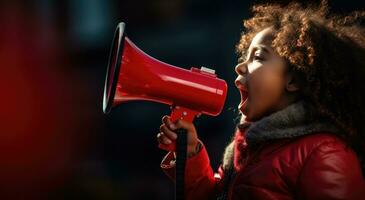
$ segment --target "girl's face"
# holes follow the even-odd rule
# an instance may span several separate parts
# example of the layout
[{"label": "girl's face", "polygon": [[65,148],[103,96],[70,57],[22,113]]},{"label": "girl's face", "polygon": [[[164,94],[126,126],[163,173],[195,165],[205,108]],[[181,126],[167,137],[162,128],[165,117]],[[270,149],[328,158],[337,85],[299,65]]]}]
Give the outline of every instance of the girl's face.
[{"label": "girl's face", "polygon": [[246,61],[237,65],[235,69],[238,76],[235,83],[241,94],[241,102],[238,107],[246,121],[255,121],[269,114],[282,109],[291,103],[292,97],[291,99],[287,92],[287,86],[291,78],[288,76],[286,63],[284,58],[280,57],[273,49],[271,45],[273,34],[273,28],[266,28],[257,34],[253,39],[248,49]]}]

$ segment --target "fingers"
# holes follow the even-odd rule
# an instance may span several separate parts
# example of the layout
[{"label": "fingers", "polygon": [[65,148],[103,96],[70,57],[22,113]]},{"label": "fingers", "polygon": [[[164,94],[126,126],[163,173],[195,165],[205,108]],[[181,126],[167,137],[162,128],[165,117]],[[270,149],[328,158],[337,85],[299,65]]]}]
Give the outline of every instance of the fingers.
[{"label": "fingers", "polygon": [[165,133],[164,134],[168,139],[172,140],[176,140],[177,136],[177,134],[168,128],[167,128],[166,124],[162,124],[160,127],[160,129],[161,133]]},{"label": "fingers", "polygon": [[157,134],[157,141],[161,144],[163,144],[168,145],[172,143],[172,141],[164,135],[165,134],[161,132]]},{"label": "fingers", "polygon": [[162,119],[162,123],[163,123],[171,130],[175,130],[176,128],[177,127],[173,124],[175,123],[172,123],[169,116],[165,115]]},{"label": "fingers", "polygon": [[[174,122],[172,122],[170,117],[165,115],[162,119],[162,123],[163,123],[160,127],[160,133],[157,134],[157,140],[160,144],[161,145],[172,145],[175,141],[177,139],[177,135],[176,130],[180,128],[187,130],[188,140],[188,151],[191,152],[195,151],[195,148],[198,142],[197,133],[194,124],[191,122],[180,119]],[[162,148],[162,149],[167,150],[167,149]]]}]

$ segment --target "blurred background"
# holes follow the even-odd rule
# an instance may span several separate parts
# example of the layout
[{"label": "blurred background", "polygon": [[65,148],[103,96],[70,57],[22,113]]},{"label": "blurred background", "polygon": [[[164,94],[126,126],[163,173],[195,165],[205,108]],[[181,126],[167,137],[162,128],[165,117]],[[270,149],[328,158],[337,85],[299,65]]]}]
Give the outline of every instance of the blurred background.
[{"label": "blurred background", "polygon": [[[108,115],[102,114],[102,99],[104,82],[110,47],[116,25],[122,21],[126,23],[126,34],[141,49],[153,57],[173,65],[188,69],[193,66],[203,66],[215,69],[219,77],[226,80],[229,87],[227,100],[222,113],[218,117],[202,116],[194,121],[201,139],[207,147],[213,168],[218,168],[225,145],[229,142],[235,128],[236,107],[240,99],[239,93],[235,90],[233,82],[236,76],[234,70],[238,58],[235,52],[235,46],[239,39],[242,28],[242,20],[250,16],[249,8],[255,3],[268,2],[260,1],[228,0],[224,1],[206,0],[195,1],[191,0],[72,0],[58,1],[48,0],[18,1],[2,0],[0,4],[0,48],[1,74],[0,85],[1,89],[0,112],[0,199],[88,199],[92,200],[107,199],[174,199],[174,185],[163,173],[159,166],[165,152],[157,148],[156,136],[159,131],[162,116],[171,114],[168,106],[151,102],[130,102],[117,107]],[[329,2],[334,12],[346,12],[356,9],[364,9],[362,2],[355,0]],[[290,1],[275,1],[283,4]]]}]

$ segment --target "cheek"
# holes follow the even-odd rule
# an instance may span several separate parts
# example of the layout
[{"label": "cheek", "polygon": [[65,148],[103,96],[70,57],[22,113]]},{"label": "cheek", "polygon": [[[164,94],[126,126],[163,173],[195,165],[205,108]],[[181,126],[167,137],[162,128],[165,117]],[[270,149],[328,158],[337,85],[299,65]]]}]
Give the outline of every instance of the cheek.
[{"label": "cheek", "polygon": [[264,72],[257,76],[252,80],[251,97],[251,114],[255,118],[259,118],[266,113],[269,112],[278,105],[283,94],[284,86],[284,81],[283,77],[279,74],[268,71],[269,72]]}]

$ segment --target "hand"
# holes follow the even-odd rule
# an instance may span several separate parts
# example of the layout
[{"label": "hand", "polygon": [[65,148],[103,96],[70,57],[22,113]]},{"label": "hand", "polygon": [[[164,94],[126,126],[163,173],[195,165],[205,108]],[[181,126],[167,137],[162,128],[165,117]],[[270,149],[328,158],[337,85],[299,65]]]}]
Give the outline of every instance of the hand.
[{"label": "hand", "polygon": [[157,139],[159,143],[165,145],[169,145],[173,143],[177,138],[177,134],[173,131],[180,128],[186,129],[187,131],[187,155],[195,153],[197,145],[198,145],[198,139],[196,130],[194,124],[190,122],[183,120],[178,120],[174,123],[171,122],[169,116],[164,116],[162,119],[162,123],[163,123],[160,127],[160,133],[157,134]]}]

